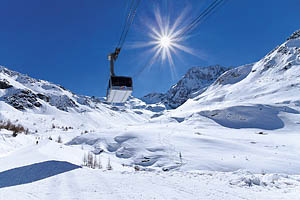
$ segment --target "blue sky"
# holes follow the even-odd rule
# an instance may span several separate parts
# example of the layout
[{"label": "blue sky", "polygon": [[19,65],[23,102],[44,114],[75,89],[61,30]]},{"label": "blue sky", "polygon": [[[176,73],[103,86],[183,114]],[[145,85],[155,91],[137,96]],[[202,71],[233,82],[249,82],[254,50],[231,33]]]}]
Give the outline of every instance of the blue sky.
[{"label": "blue sky", "polygon": [[[0,64],[9,68],[39,79],[44,79],[62,85],[75,93],[93,96],[104,96],[109,78],[109,64],[107,58],[108,53],[113,51],[119,39],[129,0],[54,0],[50,1],[32,0],[11,0],[9,1],[0,1]],[[192,66],[204,66],[218,64],[226,66],[236,66],[257,61],[282,42],[293,32],[300,28],[300,0],[253,0],[249,1],[235,0],[230,0],[196,28],[191,37],[183,43],[203,56],[194,56],[181,52],[174,59],[177,76],[172,77],[168,63],[155,62],[152,67],[140,74],[136,73],[142,69],[152,56],[145,48],[132,48],[133,43],[150,41],[148,25],[155,27],[153,12],[155,8],[160,8],[163,17],[169,16],[172,23],[185,9],[189,9],[186,22],[199,14],[212,0],[142,0],[134,22],[130,30],[123,49],[116,64],[115,74],[133,76],[134,80],[134,96],[140,97],[151,92],[165,92]]]}]

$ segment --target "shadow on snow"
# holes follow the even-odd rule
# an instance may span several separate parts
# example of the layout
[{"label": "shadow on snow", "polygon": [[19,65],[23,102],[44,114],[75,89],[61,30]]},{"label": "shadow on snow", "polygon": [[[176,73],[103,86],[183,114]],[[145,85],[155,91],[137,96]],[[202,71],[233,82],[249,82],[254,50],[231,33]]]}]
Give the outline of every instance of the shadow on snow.
[{"label": "shadow on snow", "polygon": [[8,187],[13,186],[29,183],[30,183],[44,179],[66,172],[76,169],[81,168],[81,167],[68,162],[51,160],[52,161],[47,161],[39,163],[37,163],[8,170],[1,172],[0,173],[0,188]]},{"label": "shadow on snow", "polygon": [[209,118],[213,120],[217,123],[225,127],[238,129],[243,128],[257,128],[267,130],[273,130],[283,128],[285,124],[278,116],[280,112],[284,112],[294,114],[299,114],[299,112],[293,109],[286,106],[278,107],[258,104],[251,106],[236,106],[230,107],[220,110],[206,111],[202,111],[198,113],[205,117]]}]

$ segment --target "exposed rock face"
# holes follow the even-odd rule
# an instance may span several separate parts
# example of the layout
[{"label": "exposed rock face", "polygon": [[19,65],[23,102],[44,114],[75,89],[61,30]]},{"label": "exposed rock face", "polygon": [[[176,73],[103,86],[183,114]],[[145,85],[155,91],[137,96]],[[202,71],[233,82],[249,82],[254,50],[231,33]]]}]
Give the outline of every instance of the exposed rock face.
[{"label": "exposed rock face", "polygon": [[298,30],[292,34],[288,39],[289,40],[296,39],[300,37],[300,30]]},{"label": "exposed rock face", "polygon": [[[90,97],[82,97],[75,95],[61,86],[53,84],[49,82],[32,78],[28,76],[8,69],[4,67],[0,66],[0,89],[8,89],[0,97],[2,99],[7,103],[19,110],[22,110],[42,107],[44,102],[56,107],[60,110],[68,112],[70,108],[71,109],[76,109],[80,103],[85,99],[87,107],[92,101]],[[13,80],[15,84],[10,84],[9,80]]]},{"label": "exposed rock face", "polygon": [[51,99],[47,96],[39,93],[37,95],[39,99],[46,101],[44,102],[49,102],[50,100]]},{"label": "exposed rock face", "polygon": [[181,105],[189,99],[194,97],[200,94],[205,91],[207,87],[211,85],[221,74],[222,74],[229,69],[224,67],[217,65],[216,66],[202,67],[194,67],[188,70],[188,71],[179,82],[170,88],[166,94],[158,93],[152,93],[147,95],[142,98],[146,103],[160,103],[164,104],[168,108],[176,108]]},{"label": "exposed rock face", "polygon": [[49,102],[50,100],[50,105],[54,106],[63,111],[68,111],[69,108],[75,108],[79,106],[77,105],[76,105],[75,101],[68,97],[69,96],[63,95],[59,95],[61,96],[51,96]]},{"label": "exposed rock face", "polygon": [[32,92],[29,90],[16,90],[15,93],[9,96],[5,97],[6,102],[15,108],[19,110],[24,110],[25,108],[29,108],[40,107],[43,105],[38,101],[37,95]]}]

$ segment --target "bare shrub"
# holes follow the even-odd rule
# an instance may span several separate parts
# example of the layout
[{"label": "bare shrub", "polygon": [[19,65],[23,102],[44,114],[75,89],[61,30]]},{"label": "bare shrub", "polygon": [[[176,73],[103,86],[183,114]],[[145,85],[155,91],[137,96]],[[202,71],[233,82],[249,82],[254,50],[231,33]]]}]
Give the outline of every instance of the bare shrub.
[{"label": "bare shrub", "polygon": [[13,124],[9,119],[7,122],[1,121],[0,124],[0,129],[5,129],[13,132],[13,135],[11,136],[15,137],[19,134],[17,133],[22,133],[22,132],[26,134],[29,132],[27,128],[26,130],[22,125],[18,124],[17,125]]},{"label": "bare shrub", "polygon": [[140,167],[137,165],[135,165],[134,168],[135,171],[140,171]]}]

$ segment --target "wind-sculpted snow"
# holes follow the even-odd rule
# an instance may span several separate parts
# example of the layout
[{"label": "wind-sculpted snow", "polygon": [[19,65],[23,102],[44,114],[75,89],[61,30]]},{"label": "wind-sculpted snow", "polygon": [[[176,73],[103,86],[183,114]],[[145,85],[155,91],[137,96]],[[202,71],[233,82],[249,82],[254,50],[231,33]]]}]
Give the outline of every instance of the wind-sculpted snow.
[{"label": "wind-sculpted snow", "polygon": [[85,134],[77,137],[66,144],[69,145],[90,145],[95,149],[91,150],[95,153],[97,152],[106,153],[113,153],[117,158],[124,159],[123,162],[130,166],[137,165],[145,167],[149,167],[154,165],[157,166],[166,166],[163,163],[170,159],[167,153],[169,151],[164,147],[152,147],[151,143],[147,143],[144,141],[149,139],[149,138],[136,133],[127,133],[113,137],[105,134],[97,133],[93,133],[89,134]]}]

